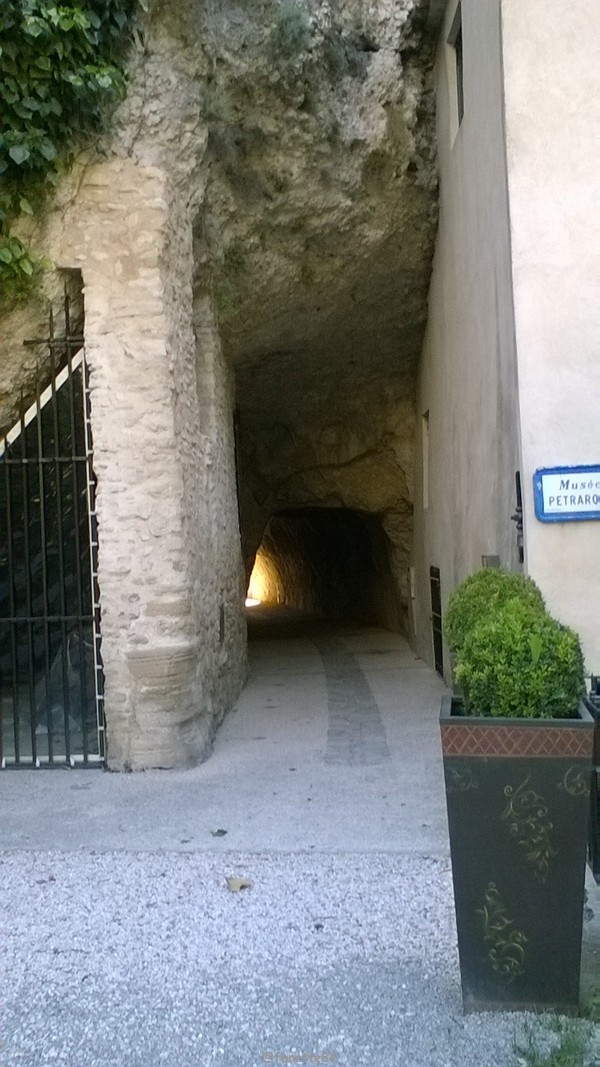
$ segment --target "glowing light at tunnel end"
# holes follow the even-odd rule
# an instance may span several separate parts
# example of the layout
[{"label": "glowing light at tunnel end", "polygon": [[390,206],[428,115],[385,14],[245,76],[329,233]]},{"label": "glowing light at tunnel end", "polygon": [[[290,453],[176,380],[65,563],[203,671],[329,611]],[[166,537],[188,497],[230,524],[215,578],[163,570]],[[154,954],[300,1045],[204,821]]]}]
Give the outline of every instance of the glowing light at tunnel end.
[{"label": "glowing light at tunnel end", "polygon": [[260,549],[257,554],[247,590],[245,605],[248,608],[257,607],[268,598],[268,591],[269,579],[268,562]]}]

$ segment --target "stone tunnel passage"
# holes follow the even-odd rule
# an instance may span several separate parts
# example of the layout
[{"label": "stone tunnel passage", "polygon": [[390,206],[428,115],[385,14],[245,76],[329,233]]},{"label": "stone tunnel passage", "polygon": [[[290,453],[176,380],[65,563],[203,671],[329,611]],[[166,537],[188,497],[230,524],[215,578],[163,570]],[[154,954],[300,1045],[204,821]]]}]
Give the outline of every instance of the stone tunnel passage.
[{"label": "stone tunnel passage", "polygon": [[401,630],[401,614],[389,559],[389,541],[377,516],[343,508],[303,508],[278,513],[270,519],[257,555],[248,590],[249,603],[259,601],[264,606],[281,606],[298,610],[306,615],[330,621],[379,626],[392,630]]},{"label": "stone tunnel passage", "polygon": [[[245,632],[240,584],[239,532],[248,573],[269,518],[300,508],[347,509],[382,524],[378,534],[347,536],[333,530],[323,539],[359,562],[360,583],[346,570],[339,579],[346,590],[345,606],[330,593],[340,565],[332,549],[306,586],[323,610],[376,616],[397,630],[409,613],[416,429],[415,378],[427,316],[427,299],[437,222],[436,116],[431,72],[436,40],[428,33],[428,0],[369,0],[320,5],[304,0],[291,5],[306,25],[296,50],[281,46],[288,5],[275,1],[204,3],[177,0],[156,6],[145,25],[146,45],[133,64],[118,120],[106,134],[106,155],[61,177],[59,199],[32,222],[40,258],[81,268],[86,281],[86,340],[94,385],[91,413],[99,491],[102,640],[111,767],[183,764],[207,754],[215,722],[234,701],[245,674]],[[23,306],[0,309],[0,425],[13,425],[24,389],[34,399],[37,354],[22,341],[47,336],[48,304],[62,299],[59,271],[48,269]],[[185,642],[176,683],[168,671],[148,685],[147,663],[160,664],[178,642]],[[237,409],[239,530],[236,511],[232,414]],[[378,559],[388,559],[394,582],[385,582]],[[300,554],[315,561],[307,543]]]}]

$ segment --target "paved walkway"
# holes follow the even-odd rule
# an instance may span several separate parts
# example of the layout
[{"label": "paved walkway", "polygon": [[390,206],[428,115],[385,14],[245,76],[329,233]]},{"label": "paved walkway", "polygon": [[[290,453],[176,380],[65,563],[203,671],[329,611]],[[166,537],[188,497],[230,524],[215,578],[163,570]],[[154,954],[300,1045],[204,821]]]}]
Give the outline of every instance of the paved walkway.
[{"label": "paved walkway", "polygon": [[[462,1016],[437,720],[442,684],[399,637],[381,630],[309,628],[293,621],[275,626],[263,618],[253,643],[249,685],[221,728],[211,760],[193,771],[114,775],[96,771],[8,772],[1,775],[0,872],[3,928],[2,1063],[8,1067],[43,1067],[60,1062],[73,1067],[213,1067],[254,1067],[271,1062],[338,1062],[346,1067],[488,1067],[513,1064],[512,1041],[522,1016]],[[248,879],[252,885],[238,893],[227,891],[226,876]]]},{"label": "paved walkway", "polygon": [[[381,630],[353,629],[332,631],[283,618],[281,623],[260,625],[251,647],[249,684],[219,730],[212,757],[200,767],[182,772],[151,771],[140,775],[114,775],[96,771],[8,772],[0,777],[0,793],[6,798],[0,838],[6,848],[197,850],[290,851],[387,851],[442,855],[448,848],[437,718],[443,685],[399,636]],[[228,831],[221,839],[212,836],[219,828]]]}]

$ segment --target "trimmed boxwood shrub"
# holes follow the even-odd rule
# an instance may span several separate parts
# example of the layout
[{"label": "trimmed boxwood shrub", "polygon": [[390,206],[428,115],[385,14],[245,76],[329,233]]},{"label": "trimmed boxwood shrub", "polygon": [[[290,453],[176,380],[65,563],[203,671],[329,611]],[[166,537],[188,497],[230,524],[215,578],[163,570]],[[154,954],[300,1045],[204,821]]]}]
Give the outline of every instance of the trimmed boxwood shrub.
[{"label": "trimmed boxwood shrub", "polygon": [[444,621],[444,633],[450,649],[458,655],[466,638],[474,627],[487,615],[495,612],[511,600],[517,599],[542,613],[546,610],[541,592],[533,580],[523,575],[494,568],[484,568],[465,579],[452,593],[447,604]]},{"label": "trimmed boxwood shrub", "polygon": [[470,629],[461,646],[455,674],[463,689],[464,704],[467,714],[500,717],[547,718],[576,717],[579,703],[585,689],[583,656],[577,635],[534,605],[514,598],[492,613],[488,612]]}]

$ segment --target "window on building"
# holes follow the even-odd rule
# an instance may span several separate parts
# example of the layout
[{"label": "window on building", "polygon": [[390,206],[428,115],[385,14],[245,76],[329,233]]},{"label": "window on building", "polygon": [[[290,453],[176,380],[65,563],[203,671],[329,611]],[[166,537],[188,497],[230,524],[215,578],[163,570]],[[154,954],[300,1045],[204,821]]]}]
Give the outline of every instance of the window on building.
[{"label": "window on building", "polygon": [[422,415],[422,479],[423,501],[423,509],[429,508],[429,410]]},{"label": "window on building", "polygon": [[440,570],[436,567],[432,566],[430,572],[431,617],[434,659],[435,670],[443,677],[444,672],[443,649],[443,632]]},{"label": "window on building", "polygon": [[456,103],[458,126],[462,122],[464,111],[464,86],[463,63],[463,41],[461,4],[459,4],[456,11],[448,41],[454,56]]}]

